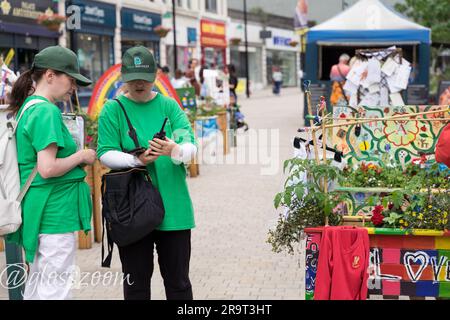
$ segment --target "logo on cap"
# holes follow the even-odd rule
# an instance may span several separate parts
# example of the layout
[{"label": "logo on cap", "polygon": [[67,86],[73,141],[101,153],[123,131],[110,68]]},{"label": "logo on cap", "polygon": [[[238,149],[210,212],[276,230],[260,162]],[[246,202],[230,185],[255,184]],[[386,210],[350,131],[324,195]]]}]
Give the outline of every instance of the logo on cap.
[{"label": "logo on cap", "polygon": [[142,64],[142,62],[140,58],[141,57],[134,57],[134,62],[135,66],[138,66]]}]

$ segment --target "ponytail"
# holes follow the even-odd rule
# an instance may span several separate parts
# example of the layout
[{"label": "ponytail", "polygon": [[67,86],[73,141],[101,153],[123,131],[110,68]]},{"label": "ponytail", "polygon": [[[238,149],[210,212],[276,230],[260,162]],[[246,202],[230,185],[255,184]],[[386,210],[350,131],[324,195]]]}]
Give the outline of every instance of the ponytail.
[{"label": "ponytail", "polygon": [[17,114],[17,113],[23,104],[26,98],[34,93],[35,89],[33,85],[33,81],[37,82],[43,75],[46,71],[46,69],[37,69],[33,68],[21,74],[21,76],[17,79],[12,88],[9,99],[9,105],[8,110],[12,111],[13,114]]}]

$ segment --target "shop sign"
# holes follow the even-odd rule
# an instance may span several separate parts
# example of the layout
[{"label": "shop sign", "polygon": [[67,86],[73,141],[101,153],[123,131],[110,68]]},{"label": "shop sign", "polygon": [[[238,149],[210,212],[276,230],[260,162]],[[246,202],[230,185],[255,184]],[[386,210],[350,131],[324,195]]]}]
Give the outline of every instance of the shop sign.
[{"label": "shop sign", "polygon": [[202,46],[211,47],[223,47],[223,48],[227,47],[227,44],[225,39],[216,38],[207,36],[201,36],[201,44]]},{"label": "shop sign", "polygon": [[116,25],[116,14],[114,6],[90,1],[73,0],[67,6],[74,5],[80,7],[81,17],[81,24],[98,25],[114,28]]},{"label": "shop sign", "polygon": [[197,29],[195,28],[187,28],[187,32],[188,42],[189,45],[195,45],[197,41]]},{"label": "shop sign", "polygon": [[51,15],[57,12],[57,5],[54,1],[50,0],[29,1],[13,0],[2,0],[0,3],[0,20],[18,23],[24,23],[29,24],[32,22],[37,23],[37,19],[41,14]]},{"label": "shop sign", "polygon": [[149,32],[153,31],[153,28],[161,24],[161,15],[156,14],[152,13],[134,10],[128,9],[122,9],[121,13],[122,25],[122,29],[133,31]]},{"label": "shop sign", "polygon": [[201,29],[202,33],[204,33],[219,36],[225,36],[225,26],[223,23],[219,23],[211,22],[203,20],[201,23]]},{"label": "shop sign", "polygon": [[268,39],[272,37],[272,32],[270,31],[265,30],[261,30],[260,33],[260,39]]},{"label": "shop sign", "polygon": [[290,38],[288,38],[276,36],[274,37],[273,38],[273,43],[274,45],[283,46],[290,46],[290,42],[293,40]]},{"label": "shop sign", "polygon": [[201,20],[201,45],[204,46],[219,47],[223,48],[227,47],[225,28],[225,23],[216,22],[205,20]]}]

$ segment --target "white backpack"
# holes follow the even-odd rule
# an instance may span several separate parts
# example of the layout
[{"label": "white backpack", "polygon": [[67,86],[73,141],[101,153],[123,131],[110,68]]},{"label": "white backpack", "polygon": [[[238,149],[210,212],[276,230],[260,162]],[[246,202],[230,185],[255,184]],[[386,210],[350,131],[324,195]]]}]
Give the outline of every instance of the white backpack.
[{"label": "white backpack", "polygon": [[44,102],[39,99],[33,99],[25,105],[17,121],[12,117],[8,120],[8,111],[5,110],[6,106],[0,106],[0,237],[18,230],[22,222],[21,209],[20,205],[22,200],[29,188],[37,173],[37,165],[33,170],[26,182],[22,190],[20,190],[20,177],[17,157],[16,140],[15,134],[19,122],[25,111],[34,105]]}]

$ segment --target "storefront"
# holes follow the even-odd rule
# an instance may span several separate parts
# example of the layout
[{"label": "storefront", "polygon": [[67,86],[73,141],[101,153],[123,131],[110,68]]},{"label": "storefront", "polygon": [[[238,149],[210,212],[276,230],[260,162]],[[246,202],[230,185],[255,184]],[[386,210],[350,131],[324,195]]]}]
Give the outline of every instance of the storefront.
[{"label": "storefront", "polygon": [[217,22],[208,20],[201,20],[201,60],[202,64],[209,68],[216,69],[222,69],[227,64],[226,57],[226,51],[227,45],[226,38],[225,23],[221,22]]},{"label": "storefront", "polygon": [[122,8],[121,13],[121,24],[122,28],[121,35],[121,42],[122,54],[128,49],[137,45],[141,45],[151,50],[155,57],[156,61],[160,61],[160,54],[159,45],[160,38],[153,30],[156,26],[161,25],[161,15],[159,14],[126,8]]},{"label": "storefront", "polygon": [[80,88],[79,94],[81,106],[86,106],[89,100],[93,87],[95,83],[108,68],[114,64],[114,35],[116,24],[116,9],[114,5],[91,1],[79,0],[72,0],[66,5],[76,5],[80,7],[81,13],[81,29],[70,30],[70,48],[77,53],[80,64],[81,73],[89,78],[93,80],[94,84],[87,88]]},{"label": "storefront", "polygon": [[[178,69],[185,71],[187,70],[189,64],[189,60],[194,58],[198,59],[197,48],[197,29],[194,24],[197,24],[197,20],[193,20],[189,22],[188,20],[184,21],[184,23],[182,19],[177,18],[177,24],[179,23],[178,20],[180,20],[180,27],[177,31],[177,61]],[[174,69],[174,54],[173,37],[170,37],[166,43],[167,57],[167,63],[173,75]]]},{"label": "storefront", "polygon": [[[260,31],[263,30],[261,26],[249,24],[247,26],[248,48],[248,63],[249,67],[250,91],[261,90],[264,86],[263,75],[263,50],[262,45],[263,43],[260,37]],[[244,42],[244,31],[243,22],[238,21],[236,22],[231,22],[229,30],[230,56],[230,63],[235,66],[238,78],[246,78],[246,69],[246,56]]]},{"label": "storefront", "polygon": [[59,34],[42,26],[37,23],[37,18],[42,14],[50,15],[58,11],[57,2],[50,0],[29,1],[11,0],[5,0],[1,2],[0,11],[0,55],[5,58],[9,54],[13,54],[9,67],[16,72],[22,72],[30,68],[35,54],[46,47],[58,44]]},{"label": "storefront", "polygon": [[272,38],[266,40],[266,45],[267,49],[266,54],[267,82],[272,83],[272,75],[274,67],[280,67],[283,77],[283,86],[296,86],[298,82],[299,49],[297,40],[296,42],[296,37],[293,31],[283,30],[274,28],[272,30]]}]

